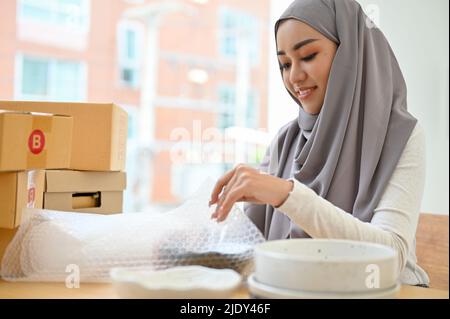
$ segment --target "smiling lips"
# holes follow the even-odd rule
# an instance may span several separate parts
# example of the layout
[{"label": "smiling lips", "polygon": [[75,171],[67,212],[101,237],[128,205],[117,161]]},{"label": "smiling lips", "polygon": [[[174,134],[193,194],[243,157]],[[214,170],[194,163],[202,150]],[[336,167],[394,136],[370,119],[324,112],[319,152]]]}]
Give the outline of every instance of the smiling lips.
[{"label": "smiling lips", "polygon": [[313,92],[317,89],[317,86],[313,86],[315,87],[307,87],[299,88],[295,88],[295,91],[299,99],[304,100],[311,96]]}]

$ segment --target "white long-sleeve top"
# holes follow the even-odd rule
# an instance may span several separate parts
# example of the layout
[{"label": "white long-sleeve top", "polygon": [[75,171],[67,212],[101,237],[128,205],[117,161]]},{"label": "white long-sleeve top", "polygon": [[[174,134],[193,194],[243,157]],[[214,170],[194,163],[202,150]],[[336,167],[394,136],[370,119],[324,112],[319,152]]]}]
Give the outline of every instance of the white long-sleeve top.
[{"label": "white long-sleeve top", "polygon": [[418,122],[410,137],[401,157],[370,222],[363,222],[337,207],[294,178],[290,179],[294,184],[292,190],[283,204],[277,209],[288,216],[292,221],[303,229],[313,238],[327,238],[357,240],[384,244],[394,248],[398,252],[400,280],[403,284],[418,285],[429,285],[429,279],[425,271],[417,265],[417,261],[415,253],[415,236],[423,193],[425,180],[425,132]]}]

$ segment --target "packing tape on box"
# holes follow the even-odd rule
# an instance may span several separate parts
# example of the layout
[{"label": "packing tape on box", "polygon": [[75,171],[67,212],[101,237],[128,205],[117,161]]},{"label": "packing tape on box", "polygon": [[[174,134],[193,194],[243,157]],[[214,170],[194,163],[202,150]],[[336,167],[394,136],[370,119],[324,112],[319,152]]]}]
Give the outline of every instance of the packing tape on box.
[{"label": "packing tape on box", "polygon": [[33,167],[38,168],[45,168],[47,160],[47,154],[46,143],[48,143],[48,139],[49,135],[52,131],[53,117],[49,116],[34,116],[32,122],[32,129],[28,138],[27,166],[31,168]]}]

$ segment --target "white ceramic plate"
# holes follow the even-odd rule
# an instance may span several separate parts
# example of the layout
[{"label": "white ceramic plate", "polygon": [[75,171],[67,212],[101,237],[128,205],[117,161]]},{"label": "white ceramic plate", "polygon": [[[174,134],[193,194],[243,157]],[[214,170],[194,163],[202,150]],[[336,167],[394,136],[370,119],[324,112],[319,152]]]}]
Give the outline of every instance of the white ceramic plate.
[{"label": "white ceramic plate", "polygon": [[380,290],[375,290],[370,292],[358,293],[347,293],[349,292],[342,293],[332,292],[328,293],[324,292],[315,292],[295,290],[284,289],[262,284],[255,279],[255,274],[251,274],[248,279],[248,286],[250,294],[258,298],[279,299],[391,299],[395,297],[400,288],[400,284],[388,289]]},{"label": "white ceramic plate", "polygon": [[255,276],[260,283],[286,289],[316,292],[359,292],[364,293],[372,290],[368,285],[368,281],[376,281],[380,289],[388,289],[396,285],[398,278],[398,257],[396,251],[390,247],[368,242],[332,239],[291,239],[270,241],[255,246]]},{"label": "white ceramic plate", "polygon": [[241,275],[230,269],[216,269],[200,266],[180,266],[162,270],[135,269],[129,268],[115,268],[111,270],[110,274],[117,292],[121,298],[150,299],[205,299],[228,298],[240,287],[242,280]]}]

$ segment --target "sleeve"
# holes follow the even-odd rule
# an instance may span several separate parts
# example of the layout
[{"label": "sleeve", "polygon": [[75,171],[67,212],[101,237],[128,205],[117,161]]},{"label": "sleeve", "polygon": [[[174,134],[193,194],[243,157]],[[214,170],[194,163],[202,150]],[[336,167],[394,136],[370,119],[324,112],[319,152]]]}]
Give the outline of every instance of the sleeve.
[{"label": "sleeve", "polygon": [[400,273],[404,268],[411,248],[412,248],[418,221],[425,180],[425,135],[423,129],[417,124],[410,138],[380,201],[374,212],[374,216],[370,222],[363,222],[319,196],[312,190],[295,179],[291,179],[294,183],[294,187],[283,204],[277,209],[290,217],[293,222],[301,227],[313,238],[328,238],[358,240],[384,244],[393,248],[398,252]]}]

